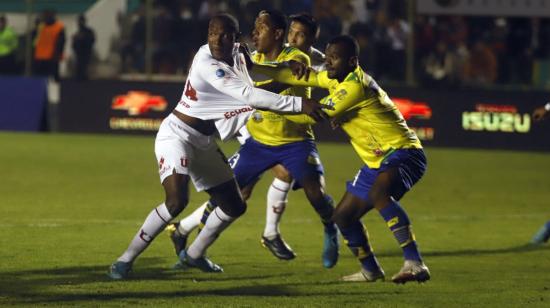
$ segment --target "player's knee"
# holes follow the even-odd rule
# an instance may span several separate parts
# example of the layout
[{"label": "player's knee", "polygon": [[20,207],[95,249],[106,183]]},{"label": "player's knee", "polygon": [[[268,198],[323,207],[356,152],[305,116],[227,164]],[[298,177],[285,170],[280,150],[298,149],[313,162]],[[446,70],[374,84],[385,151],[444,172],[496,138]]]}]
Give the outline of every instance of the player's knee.
[{"label": "player's knee", "polygon": [[239,205],[235,207],[235,215],[232,216],[235,217],[239,217],[243,215],[246,211],[247,209],[247,205],[245,201],[244,201],[239,204]]},{"label": "player's knee", "polygon": [[310,202],[321,202],[324,200],[325,196],[322,187],[318,181],[304,181],[302,184],[305,193],[307,197]]},{"label": "player's knee", "polygon": [[389,203],[390,197],[386,191],[384,190],[375,189],[371,189],[371,190],[368,195],[368,199],[369,203],[373,206],[378,209],[380,209],[384,207]]},{"label": "player's knee", "polygon": [[241,216],[246,212],[247,206],[245,201],[236,201],[238,202],[233,202],[229,204],[220,205],[220,207],[224,212],[225,213],[230,216],[236,218]]},{"label": "player's knee", "polygon": [[168,198],[165,202],[165,204],[169,212],[172,217],[175,217],[180,214],[187,205],[188,203],[188,199],[187,197],[179,196],[181,197]]}]

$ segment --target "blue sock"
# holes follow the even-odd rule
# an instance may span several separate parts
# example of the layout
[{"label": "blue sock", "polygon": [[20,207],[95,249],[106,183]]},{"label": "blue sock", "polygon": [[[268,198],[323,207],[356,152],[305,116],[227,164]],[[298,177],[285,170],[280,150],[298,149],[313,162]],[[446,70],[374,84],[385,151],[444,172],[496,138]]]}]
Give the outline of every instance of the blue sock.
[{"label": "blue sock", "polygon": [[387,223],[388,226],[393,233],[403,250],[405,260],[411,260],[422,261],[422,259],[416,243],[409,219],[405,211],[399,204],[397,201],[391,200],[389,204],[386,207],[379,211],[381,215]]},{"label": "blue sock", "polygon": [[325,232],[332,234],[336,233],[337,229],[335,223],[331,220],[334,209],[334,202],[331,196],[327,194],[325,194],[322,201],[317,204],[312,204],[315,209],[319,215],[324,226]]},{"label": "blue sock", "polygon": [[346,243],[352,252],[358,259],[362,265],[362,267],[370,272],[376,272],[381,270],[380,266],[370,246],[368,241],[368,237],[366,229],[360,221],[356,221],[346,228],[339,228],[344,238]]}]

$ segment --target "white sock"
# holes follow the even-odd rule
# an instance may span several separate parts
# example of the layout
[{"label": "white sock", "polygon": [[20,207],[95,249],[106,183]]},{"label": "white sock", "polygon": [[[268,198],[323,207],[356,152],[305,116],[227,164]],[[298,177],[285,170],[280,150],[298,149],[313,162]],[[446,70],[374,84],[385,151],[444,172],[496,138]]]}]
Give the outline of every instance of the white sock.
[{"label": "white sock", "polygon": [[263,236],[269,239],[271,239],[280,233],[279,228],[279,224],[283,213],[286,207],[287,201],[287,196],[289,191],[291,187],[291,183],[288,183],[276,178],[275,178],[270,187],[267,194],[267,202],[266,219],[266,223],[264,231]]},{"label": "white sock", "polygon": [[133,262],[137,256],[145,250],[153,240],[166,226],[172,218],[165,204],[163,203],[149,213],[142,226],[133,239],[125,252],[118,259],[118,261],[127,262]]},{"label": "white sock", "polygon": [[182,236],[186,236],[199,226],[202,217],[205,209],[208,203],[208,201],[204,203],[199,207],[191,214],[180,220],[179,225],[177,230]]},{"label": "white sock", "polygon": [[202,257],[205,253],[208,247],[210,247],[217,238],[221,232],[231,224],[236,218],[230,216],[223,212],[220,207],[216,207],[210,215],[207,220],[204,227],[187,250],[187,255],[192,258],[195,259]]}]

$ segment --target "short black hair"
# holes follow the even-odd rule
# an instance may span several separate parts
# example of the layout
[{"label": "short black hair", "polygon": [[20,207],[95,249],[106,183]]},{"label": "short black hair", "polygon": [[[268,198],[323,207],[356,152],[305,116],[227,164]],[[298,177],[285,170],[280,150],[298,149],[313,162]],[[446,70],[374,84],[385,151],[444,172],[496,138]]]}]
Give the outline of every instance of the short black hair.
[{"label": "short black hair", "polygon": [[227,13],[221,13],[214,15],[211,19],[211,21],[216,19],[221,21],[223,22],[225,26],[229,27],[230,29],[234,31],[234,33],[238,34],[240,33],[238,20],[233,16]]},{"label": "short black hair", "polygon": [[359,54],[359,46],[357,40],[351,36],[347,35],[340,35],[330,39],[328,43],[329,45],[336,44],[342,45],[344,46],[347,53],[347,56],[351,57],[356,56],[356,58]]},{"label": "short black hair", "polygon": [[286,15],[282,12],[278,10],[263,10],[259,12],[258,16],[264,15],[264,14],[269,16],[270,20],[273,25],[275,29],[282,29],[285,33],[287,32],[288,24]]},{"label": "short black hair", "polygon": [[311,14],[307,13],[298,13],[300,14],[295,14],[290,16],[289,18],[290,22],[298,22],[306,26],[309,30],[309,34],[315,37],[316,36],[319,29],[319,25],[317,21]]}]

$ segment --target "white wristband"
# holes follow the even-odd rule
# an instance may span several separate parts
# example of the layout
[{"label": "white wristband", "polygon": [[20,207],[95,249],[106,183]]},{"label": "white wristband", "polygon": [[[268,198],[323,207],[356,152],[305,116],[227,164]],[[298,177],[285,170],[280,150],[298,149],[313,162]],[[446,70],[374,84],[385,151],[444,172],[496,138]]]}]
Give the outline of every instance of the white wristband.
[{"label": "white wristband", "polygon": [[546,111],[550,112],[550,102],[547,102],[544,106],[544,108]]}]

